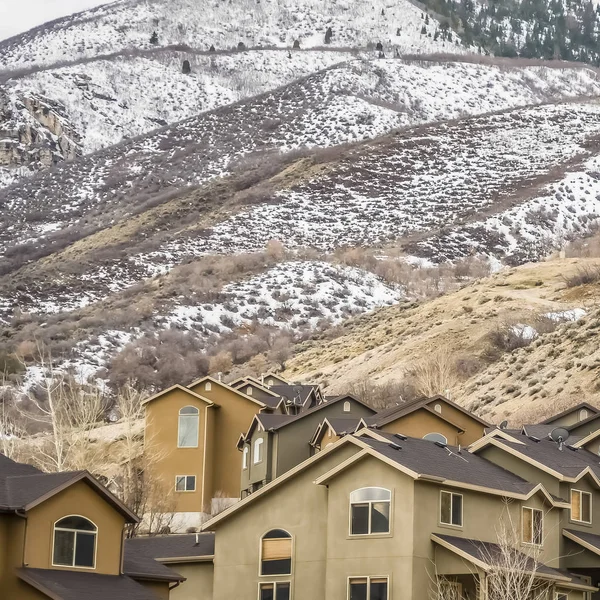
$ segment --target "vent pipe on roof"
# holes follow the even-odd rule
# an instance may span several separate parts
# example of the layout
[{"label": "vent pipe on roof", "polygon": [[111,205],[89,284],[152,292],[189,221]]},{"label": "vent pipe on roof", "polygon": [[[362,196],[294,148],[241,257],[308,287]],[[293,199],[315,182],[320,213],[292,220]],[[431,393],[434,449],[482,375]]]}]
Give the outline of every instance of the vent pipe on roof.
[{"label": "vent pipe on roof", "polygon": [[199,544],[199,535],[197,532],[195,535],[195,545],[198,546]]},{"label": "vent pipe on roof", "polygon": [[222,372],[218,372],[217,374],[218,378],[218,381],[221,382],[222,380]]}]

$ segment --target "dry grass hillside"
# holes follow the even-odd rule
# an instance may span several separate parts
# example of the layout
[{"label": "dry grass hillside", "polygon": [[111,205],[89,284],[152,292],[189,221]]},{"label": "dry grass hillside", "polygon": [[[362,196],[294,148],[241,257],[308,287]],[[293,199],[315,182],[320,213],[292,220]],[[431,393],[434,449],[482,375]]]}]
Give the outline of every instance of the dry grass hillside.
[{"label": "dry grass hillside", "polygon": [[[452,293],[427,302],[392,306],[346,323],[334,333],[305,342],[287,366],[287,376],[323,382],[330,393],[376,386],[396,390],[397,394],[444,393],[493,422],[509,418],[512,424],[539,419],[562,407],[582,401],[600,402],[600,353],[598,333],[600,326],[600,260],[593,258],[557,258],[543,263],[529,264],[503,271]],[[566,321],[576,315],[564,312],[582,308],[586,314],[575,321]]]}]

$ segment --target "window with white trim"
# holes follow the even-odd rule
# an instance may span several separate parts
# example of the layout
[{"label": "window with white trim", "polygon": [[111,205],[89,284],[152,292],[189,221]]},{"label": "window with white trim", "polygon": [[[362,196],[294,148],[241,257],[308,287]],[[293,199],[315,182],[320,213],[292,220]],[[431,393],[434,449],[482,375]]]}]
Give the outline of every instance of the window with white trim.
[{"label": "window with white trim", "polygon": [[463,498],[462,494],[446,491],[440,491],[440,523],[444,525],[449,525],[457,527],[463,527]]},{"label": "window with white trim", "polygon": [[291,586],[290,582],[281,582],[267,582],[259,584],[259,600],[291,600],[290,592]]},{"label": "window with white trim", "polygon": [[195,407],[191,406],[187,406],[180,409],[179,413],[178,428],[178,448],[194,448],[198,447],[199,429],[199,410]]},{"label": "window with white trim", "polygon": [[242,462],[244,464],[242,465],[244,470],[248,468],[248,464],[249,446],[245,445],[243,449],[243,458]]},{"label": "window with white trim", "polygon": [[542,510],[528,507],[523,507],[522,512],[522,538],[524,543],[534,545],[541,546],[543,542],[543,514]]},{"label": "window with white trim", "polygon": [[557,591],[556,593],[555,591],[555,600],[568,600],[568,593],[564,592]]},{"label": "window with white trim", "polygon": [[441,414],[442,412],[442,408],[441,404],[435,404],[434,407],[434,411]]},{"label": "window with white trim", "polygon": [[348,592],[348,600],[388,600],[388,577],[374,577],[367,576],[363,577],[352,577],[349,579]]},{"label": "window with white trim", "polygon": [[571,520],[583,523],[591,524],[592,520],[592,495],[591,493],[575,489],[571,489]]},{"label": "window with white trim", "polygon": [[96,542],[97,538],[97,529],[96,525],[84,517],[72,515],[57,521],[54,526],[53,555],[52,565],[57,566],[63,566],[95,569]]},{"label": "window with white trim", "polygon": [[579,420],[582,421],[588,418],[588,411],[585,409],[581,409],[579,412]]},{"label": "window with white trim", "polygon": [[448,442],[447,437],[442,434],[436,432],[432,432],[427,434],[422,438],[425,440],[433,442],[438,442],[445,445],[449,443]]},{"label": "window with white trim", "polygon": [[205,391],[211,391],[212,387],[211,382],[206,382],[205,385]]},{"label": "window with white trim", "polygon": [[353,491],[350,495],[350,535],[366,535],[390,533],[390,521],[391,491],[386,489],[375,487],[368,487]]},{"label": "window with white trim", "polygon": [[175,490],[178,492],[192,492],[196,490],[196,475],[177,475],[176,477]]},{"label": "window with white trim", "polygon": [[263,461],[263,448],[264,442],[263,438],[259,438],[254,441],[253,462],[255,464],[257,464]]},{"label": "window with white trim", "polygon": [[260,575],[291,575],[292,563],[292,537],[287,531],[280,529],[275,529],[268,532],[261,537],[260,560]]},{"label": "window with white trim", "polygon": [[343,405],[343,412],[346,413],[350,413],[351,411],[351,404],[349,401],[345,401]]},{"label": "window with white trim", "polygon": [[246,394],[249,396],[252,396],[253,391],[252,387],[248,386],[246,390]]}]

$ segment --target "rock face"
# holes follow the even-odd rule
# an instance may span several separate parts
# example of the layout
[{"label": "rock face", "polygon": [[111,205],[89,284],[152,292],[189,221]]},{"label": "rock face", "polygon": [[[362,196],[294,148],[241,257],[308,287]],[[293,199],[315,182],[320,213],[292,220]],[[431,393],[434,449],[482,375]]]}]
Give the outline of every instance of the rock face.
[{"label": "rock face", "polygon": [[64,116],[61,106],[40,96],[13,95],[10,90],[0,89],[0,167],[42,169],[64,160],[71,160],[81,153],[80,137]]}]

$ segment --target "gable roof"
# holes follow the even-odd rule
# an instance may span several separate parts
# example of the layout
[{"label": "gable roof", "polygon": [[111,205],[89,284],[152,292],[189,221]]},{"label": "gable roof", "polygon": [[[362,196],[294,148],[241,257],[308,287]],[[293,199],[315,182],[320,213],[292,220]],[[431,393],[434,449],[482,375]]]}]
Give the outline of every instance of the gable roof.
[{"label": "gable roof", "polygon": [[582,409],[586,409],[594,414],[599,414],[600,410],[590,404],[586,402],[581,403],[576,405],[557,414],[552,416],[541,422],[541,424],[549,424],[553,423],[563,417],[573,413]]},{"label": "gable roof", "polygon": [[52,600],[80,600],[84,598],[88,600],[137,600],[158,600],[158,596],[146,587],[126,575],[108,575],[91,572],[47,569],[36,569],[27,567],[17,568],[16,574],[19,578]]},{"label": "gable roof", "polygon": [[353,418],[349,417],[334,417],[330,418],[326,417],[318,426],[310,441],[310,445],[314,446],[318,444],[325,432],[330,429],[338,436],[340,436],[355,432],[357,428],[363,421],[363,419],[358,417]]},{"label": "gable roof", "polygon": [[158,399],[176,389],[188,394],[196,399],[201,401],[211,406],[215,404],[215,403],[200,395],[190,389],[179,384],[176,384],[159,392],[146,399],[142,403],[142,407],[153,401]]},{"label": "gable roof", "polygon": [[98,482],[90,473],[86,471],[51,473],[44,473],[35,468],[11,460],[0,454],[0,512],[27,511],[66,489],[76,483],[82,481],[88,485],[106,501],[125,517],[128,522],[134,523],[139,521],[138,517],[107,489]]},{"label": "gable roof", "polygon": [[144,552],[144,548],[133,546],[127,543],[131,540],[125,540],[123,563],[123,573],[128,576],[136,580],[158,581],[179,582],[184,581],[186,578],[182,576]]},{"label": "gable roof", "polygon": [[523,434],[509,436],[502,438],[489,434],[470,446],[469,453],[476,453],[491,445],[519,458],[562,481],[575,482],[589,474],[600,488],[600,466],[597,456],[587,450],[564,444],[562,451],[556,442],[548,439],[533,439]]},{"label": "gable roof", "polygon": [[237,389],[246,385],[250,385],[259,389],[263,392],[272,396],[279,398],[278,394],[272,391],[266,386],[260,382],[253,378],[248,376],[249,377],[241,377],[228,384],[230,386]]},{"label": "gable roof", "polygon": [[573,541],[582,547],[600,556],[600,535],[585,531],[563,529],[563,536]]},{"label": "gable roof", "polygon": [[381,427],[400,418],[422,409],[426,409],[434,415],[456,427],[463,431],[460,427],[442,414],[430,408],[429,405],[436,402],[443,402],[463,413],[479,423],[484,427],[490,427],[486,421],[468,411],[459,405],[440,395],[430,397],[421,397],[408,402],[395,405],[377,413],[371,417],[364,420],[368,426]]},{"label": "gable roof", "polygon": [[[191,390],[192,388],[204,382],[209,382],[216,385],[233,392],[237,394],[243,398],[250,401],[263,407],[267,406],[264,402],[247,395],[235,388],[229,385],[222,381],[217,380],[210,376],[205,376],[194,381],[188,385],[186,389],[188,389],[192,393],[196,393]],[[203,396],[198,396],[201,398]]]},{"label": "gable roof", "polygon": [[148,556],[161,563],[171,563],[200,562],[210,560],[214,557],[215,533],[210,532],[206,533],[142,537],[126,540],[125,546],[126,550],[126,557],[130,549]]}]

